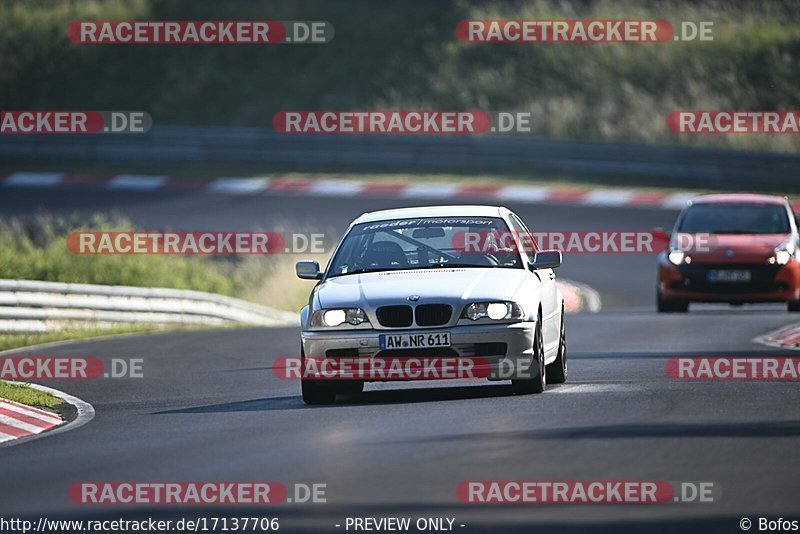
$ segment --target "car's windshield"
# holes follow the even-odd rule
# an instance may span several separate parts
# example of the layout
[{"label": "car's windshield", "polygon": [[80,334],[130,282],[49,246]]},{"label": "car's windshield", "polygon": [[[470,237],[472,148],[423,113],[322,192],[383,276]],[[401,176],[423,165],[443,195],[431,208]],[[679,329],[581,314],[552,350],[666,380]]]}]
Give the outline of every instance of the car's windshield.
[{"label": "car's windshield", "polygon": [[[428,269],[458,267],[494,267],[519,268],[523,265],[516,247],[503,248],[496,246],[497,241],[485,237],[489,235],[509,235],[508,227],[503,219],[488,217],[453,217],[435,218],[424,218],[388,220],[355,225],[348,233],[333,260],[328,276],[333,276],[402,269]],[[470,237],[476,238],[470,244]]]},{"label": "car's windshield", "polygon": [[685,233],[738,234],[784,234],[790,232],[789,222],[786,210],[783,206],[771,204],[695,204],[687,209],[681,220],[678,231]]}]

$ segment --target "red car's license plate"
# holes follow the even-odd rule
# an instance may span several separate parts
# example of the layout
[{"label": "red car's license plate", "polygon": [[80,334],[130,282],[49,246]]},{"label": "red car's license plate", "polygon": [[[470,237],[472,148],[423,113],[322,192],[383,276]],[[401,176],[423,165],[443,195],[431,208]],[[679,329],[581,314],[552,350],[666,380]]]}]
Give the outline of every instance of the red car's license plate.
[{"label": "red car's license plate", "polygon": [[709,282],[722,283],[736,283],[751,282],[751,272],[747,270],[712,270],[708,272],[707,278]]}]

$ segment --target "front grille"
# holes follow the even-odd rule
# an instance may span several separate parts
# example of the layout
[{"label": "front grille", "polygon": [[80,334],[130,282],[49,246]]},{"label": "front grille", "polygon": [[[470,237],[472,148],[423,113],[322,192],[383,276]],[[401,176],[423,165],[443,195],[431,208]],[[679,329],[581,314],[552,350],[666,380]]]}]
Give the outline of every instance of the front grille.
[{"label": "front grille", "polygon": [[452,313],[452,306],[445,304],[424,304],[416,307],[415,313],[416,317],[416,322],[418,326],[438,326],[447,324],[450,320]]},{"label": "front grille", "polygon": [[343,348],[341,349],[328,349],[326,352],[326,358],[359,358],[359,348]]},{"label": "front grille", "polygon": [[[684,290],[711,293],[731,294],[755,292],[772,291],[779,289],[779,285],[774,280],[780,266],[765,264],[701,264],[699,265],[681,265],[680,270],[684,278],[678,288]],[[735,283],[711,282],[707,278],[709,270],[748,270],[751,274],[750,282]]]},{"label": "front grille", "polygon": [[412,307],[405,305],[401,305],[397,306],[385,306],[377,309],[377,317],[380,324],[385,327],[392,327],[397,328],[404,327],[408,327],[412,325],[413,320]]},{"label": "front grille", "polygon": [[502,356],[506,356],[507,350],[507,344],[505,343],[495,342],[497,343],[475,343],[474,352],[476,357]]},{"label": "front grille", "polygon": [[440,348],[403,349],[389,349],[378,352],[375,356],[377,358],[459,358],[458,352],[451,348],[447,347]]}]

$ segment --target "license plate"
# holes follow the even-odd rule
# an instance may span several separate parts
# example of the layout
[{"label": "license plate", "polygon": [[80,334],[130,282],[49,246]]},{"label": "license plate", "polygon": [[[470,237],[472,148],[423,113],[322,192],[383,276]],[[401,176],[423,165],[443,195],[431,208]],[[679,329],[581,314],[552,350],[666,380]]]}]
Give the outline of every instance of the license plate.
[{"label": "license plate", "polygon": [[381,350],[396,349],[409,349],[439,347],[450,347],[450,334],[446,332],[430,332],[432,333],[406,334],[380,334],[379,341]]},{"label": "license plate", "polygon": [[748,270],[710,270],[707,275],[708,282],[736,283],[749,282],[751,281],[751,272]]}]

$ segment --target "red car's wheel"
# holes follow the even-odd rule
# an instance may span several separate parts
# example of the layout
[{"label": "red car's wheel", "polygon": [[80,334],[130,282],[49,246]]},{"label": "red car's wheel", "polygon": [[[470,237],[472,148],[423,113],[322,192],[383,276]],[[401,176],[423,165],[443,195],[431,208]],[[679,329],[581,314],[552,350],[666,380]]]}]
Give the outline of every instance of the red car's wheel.
[{"label": "red car's wheel", "polygon": [[661,293],[657,291],[657,311],[660,313],[686,313],[688,310],[689,302],[685,300],[673,300],[663,299]]}]

